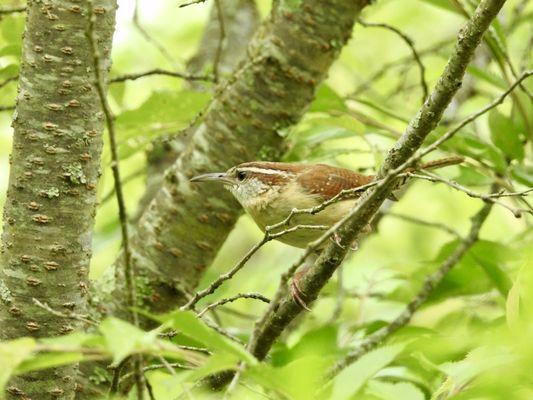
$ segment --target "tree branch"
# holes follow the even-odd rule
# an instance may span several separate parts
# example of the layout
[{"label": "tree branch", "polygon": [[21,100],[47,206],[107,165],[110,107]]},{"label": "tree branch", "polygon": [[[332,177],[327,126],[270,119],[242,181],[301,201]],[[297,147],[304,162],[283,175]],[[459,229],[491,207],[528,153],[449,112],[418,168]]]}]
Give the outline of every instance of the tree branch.
[{"label": "tree branch", "polygon": [[20,6],[18,7],[10,7],[0,8],[0,16],[5,15],[24,12],[26,11],[26,7],[24,6]]},{"label": "tree branch", "polygon": [[[248,56],[234,75],[219,87],[202,120],[188,143],[188,148],[166,172],[161,188],[136,225],[136,231],[132,238],[132,249],[136,264],[142,267],[142,274],[148,278],[151,294],[145,297],[145,304],[155,312],[163,312],[185,302],[179,287],[191,292],[222,244],[240,214],[240,210],[231,194],[211,185],[194,186],[188,183],[191,176],[209,171],[223,170],[247,160],[261,158],[275,159],[280,152],[283,140],[278,134],[279,130],[297,121],[313,98],[316,87],[325,77],[328,69],[349,37],[356,15],[367,4],[367,0],[313,0],[304,0],[295,8],[284,2],[273,8],[271,16],[254,38],[248,50]],[[116,293],[109,297],[110,309],[123,307],[119,279]]]},{"label": "tree branch", "polygon": [[419,68],[420,74],[420,84],[422,88],[423,95],[422,96],[422,104],[423,104],[428,95],[428,87],[427,83],[425,79],[425,67],[422,61],[419,53],[416,49],[414,45],[414,41],[406,34],[399,29],[395,27],[388,24],[382,23],[368,23],[358,18],[358,22],[365,27],[370,27],[383,28],[388,30],[398,35],[407,45],[410,49],[412,53],[414,59]]},{"label": "tree branch", "polygon": [[363,340],[361,344],[333,366],[328,373],[328,377],[332,377],[352,363],[381,344],[387,338],[402,327],[408,324],[414,314],[425,302],[433,291],[441,282],[447,274],[462,258],[471,247],[478,241],[480,229],[488,216],[492,207],[492,203],[486,203],[476,215],[472,217],[472,222],[470,231],[466,237],[457,245],[455,249],[442,264],[438,269],[426,278],[420,290],[417,294],[407,305],[403,312],[389,324],[375,332]]},{"label": "tree branch", "polygon": [[269,299],[259,293],[240,293],[231,297],[222,299],[207,306],[201,311],[198,314],[199,317],[203,316],[207,312],[217,307],[243,298],[250,299],[255,299],[267,303],[271,302]]},{"label": "tree branch", "polygon": [[156,68],[141,73],[129,74],[121,75],[110,79],[109,82],[112,83],[116,83],[123,82],[129,80],[136,80],[140,78],[156,75],[160,75],[181,78],[190,81],[201,81],[214,82],[214,77],[207,75],[192,74],[173,71],[165,70],[160,68]]},{"label": "tree branch", "polygon": [[[135,274],[131,259],[131,254],[129,238],[128,217],[125,203],[120,174],[118,150],[114,122],[114,116],[109,105],[106,94],[104,81],[100,71],[101,60],[99,50],[96,44],[98,39],[94,30],[96,15],[93,0],[88,0],[88,17],[89,21],[88,25],[87,36],[92,53],[93,59],[94,81],[93,83],[98,95],[104,115],[110,144],[111,158],[111,168],[113,173],[115,193],[117,201],[122,237],[122,241],[124,261],[124,274],[126,281],[128,304],[131,310],[131,315],[132,321],[135,326],[139,326],[139,318],[135,307],[137,304],[137,296],[134,282]],[[136,384],[137,400],[144,400],[144,386],[142,368],[142,356],[134,356],[135,380]]]},{"label": "tree branch", "polygon": [[[419,158],[415,153],[428,135],[436,126],[443,113],[460,86],[468,64],[481,40],[484,33],[505,2],[504,0],[482,0],[472,17],[460,31],[455,49],[433,91],[417,114],[411,121],[404,134],[390,151],[380,171],[381,182],[365,192],[349,215],[328,231],[324,236],[338,231],[340,246],[329,243],[311,269],[298,281],[303,300],[308,304],[317,298],[319,292],[345,257],[348,247],[358,236],[371,219],[394,186],[397,175]],[[281,298],[273,301],[265,314],[257,324],[247,349],[258,358],[263,360],[274,342],[285,328],[303,309],[289,296],[285,295]],[[309,254],[307,250],[304,255]]]}]

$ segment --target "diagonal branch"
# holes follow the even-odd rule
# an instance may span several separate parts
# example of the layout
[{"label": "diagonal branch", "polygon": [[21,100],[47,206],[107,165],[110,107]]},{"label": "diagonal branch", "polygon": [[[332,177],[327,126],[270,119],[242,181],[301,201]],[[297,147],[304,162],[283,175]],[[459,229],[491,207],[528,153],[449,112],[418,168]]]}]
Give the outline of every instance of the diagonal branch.
[{"label": "diagonal branch", "polygon": [[[382,181],[364,193],[348,216],[326,233],[332,234],[338,230],[340,246],[329,243],[313,266],[299,281],[304,300],[307,304],[316,299],[320,291],[343,260],[351,243],[355,240],[377,211],[394,186],[397,175],[417,159],[415,153],[423,143],[427,136],[437,125],[444,111],[460,87],[466,68],[490,23],[494,19],[505,2],[504,0],[482,0],[472,17],[460,31],[455,48],[440,78],[432,92],[417,114],[411,121],[404,134],[390,151],[381,169],[380,175]],[[303,310],[288,294],[274,299],[266,313],[257,324],[249,343],[248,348],[257,358],[262,359],[266,356],[272,345],[286,327]]]},{"label": "diagonal branch", "polygon": [[[132,236],[132,251],[135,263],[149,282],[150,293],[144,298],[145,304],[155,312],[163,312],[185,302],[180,286],[189,292],[193,290],[232,228],[240,212],[231,194],[209,185],[194,187],[189,182],[190,177],[213,170],[224,170],[247,160],[261,158],[275,159],[284,145],[278,131],[298,121],[312,100],[317,86],[323,81],[329,68],[349,38],[356,16],[367,4],[368,0],[303,0],[296,6],[283,2],[274,7],[270,17],[260,29],[249,46],[247,57],[233,76],[221,84],[188,144],[187,148],[166,172],[160,189],[137,223],[135,232]],[[116,292],[109,298],[108,309],[124,308],[121,283],[118,278]],[[120,258],[116,264],[117,271],[121,271]]]},{"label": "diagonal branch", "polygon": [[423,104],[428,95],[428,86],[425,77],[425,67],[422,61],[419,53],[416,49],[414,45],[414,41],[406,34],[399,29],[395,27],[388,24],[382,23],[369,23],[362,20],[358,18],[358,23],[365,27],[370,27],[383,28],[388,30],[398,35],[407,45],[410,49],[412,53],[414,59],[419,68],[420,74],[420,84],[422,88],[422,102]]}]

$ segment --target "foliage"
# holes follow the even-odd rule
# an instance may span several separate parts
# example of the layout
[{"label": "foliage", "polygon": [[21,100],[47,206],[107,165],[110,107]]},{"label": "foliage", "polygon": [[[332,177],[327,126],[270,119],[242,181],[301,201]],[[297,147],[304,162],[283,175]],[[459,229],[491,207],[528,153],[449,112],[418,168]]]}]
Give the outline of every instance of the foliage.
[{"label": "foliage", "polygon": [[[448,274],[410,324],[393,335],[384,344],[360,358],[326,384],[322,379],[332,364],[360,344],[363,338],[391,322],[416,294],[425,277],[439,266],[462,239],[438,227],[443,224],[463,235],[468,229],[468,219],[483,203],[443,184],[415,181],[382,221],[377,232],[368,236],[306,315],[281,338],[265,362],[255,360],[240,342],[246,342],[265,306],[253,300],[241,300],[221,306],[199,320],[192,311],[175,311],[166,315],[149,316],[158,326],[146,332],[117,317],[103,319],[92,333],[76,333],[49,339],[22,338],[0,344],[0,386],[6,385],[10,375],[88,360],[105,360],[115,366],[132,355],[142,353],[146,359],[147,374],[155,399],[172,399],[193,394],[195,398],[212,398],[212,393],[198,382],[219,371],[238,370],[245,363],[233,398],[334,399],[392,400],[497,399],[533,399],[532,367],[533,235],[531,214],[517,220],[507,209],[495,205],[479,241]],[[356,26],[353,40],[345,49],[302,120],[283,134],[287,139],[286,161],[323,162],[373,174],[420,105],[420,73],[408,47],[389,31]],[[438,156],[463,155],[467,162],[438,172],[441,176],[484,194],[495,180],[509,193],[533,187],[532,140],[533,106],[523,90],[518,88],[500,105],[466,126],[439,148]],[[110,98],[116,117],[122,173],[132,178],[124,183],[128,208],[133,211],[144,189],[145,151],[156,137],[179,134],[207,104],[214,94],[209,83],[201,92],[175,77],[155,76],[110,85]],[[185,71],[187,58],[193,54],[207,16],[208,4],[178,8],[175,2],[153,2],[141,1],[140,13],[146,28],[170,53],[172,63],[131,24],[132,2],[122,1],[113,53],[112,77],[161,67]],[[469,69],[462,91],[426,144],[433,142],[444,132],[497,97],[514,80],[509,61],[518,72],[531,67],[530,50],[532,3],[509,0],[501,20],[494,23],[491,32]],[[364,20],[389,23],[411,36],[426,68],[425,78],[431,88],[440,74],[465,14],[471,12],[470,3],[435,0],[381,1],[367,9]],[[272,297],[282,273],[300,253],[279,243],[270,243],[252,258],[250,265],[199,304],[198,309],[236,293],[257,292]],[[0,106],[14,104],[24,14],[8,14],[0,19]],[[91,278],[98,279],[113,261],[120,243],[116,205],[108,200],[99,206]],[[204,278],[202,288],[228,269],[262,236],[248,217],[243,217]],[[6,188],[11,129],[9,113],[0,112],[0,187]],[[99,192],[103,199],[112,189],[107,143]],[[526,198],[501,198],[504,203],[515,208],[532,209]],[[210,328],[215,320],[239,342]],[[398,217],[404,215],[441,225],[429,226]],[[259,3],[264,16],[270,4],[264,0]],[[533,79],[522,84],[532,92]]]}]

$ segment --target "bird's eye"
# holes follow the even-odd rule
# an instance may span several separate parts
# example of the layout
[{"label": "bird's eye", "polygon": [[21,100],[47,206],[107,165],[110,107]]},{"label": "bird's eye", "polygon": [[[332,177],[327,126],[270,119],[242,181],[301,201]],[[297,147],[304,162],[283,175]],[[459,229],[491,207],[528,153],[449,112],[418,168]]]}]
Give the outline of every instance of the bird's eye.
[{"label": "bird's eye", "polygon": [[238,171],[236,175],[236,176],[238,180],[239,181],[243,181],[246,177],[246,173],[242,171]]}]

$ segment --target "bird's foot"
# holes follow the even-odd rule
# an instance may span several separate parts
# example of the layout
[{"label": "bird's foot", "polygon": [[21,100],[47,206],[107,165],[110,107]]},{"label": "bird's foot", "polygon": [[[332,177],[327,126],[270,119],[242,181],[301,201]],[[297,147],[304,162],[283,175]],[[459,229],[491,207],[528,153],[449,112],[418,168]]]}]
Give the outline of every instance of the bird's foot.
[{"label": "bird's foot", "polygon": [[305,271],[305,269],[297,272],[294,276],[290,284],[290,293],[292,298],[294,302],[298,304],[304,309],[308,311],[312,311],[311,310],[304,301],[301,296],[303,293],[299,286],[299,281]]},{"label": "bird's foot", "polygon": [[[345,249],[345,246],[340,243],[341,238],[340,237],[336,231],[330,238],[335,244],[341,248]],[[356,239],[350,246],[349,249],[353,251],[359,250],[358,249],[358,243]]]}]

